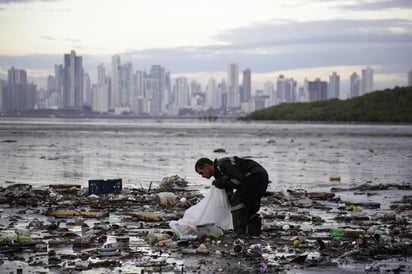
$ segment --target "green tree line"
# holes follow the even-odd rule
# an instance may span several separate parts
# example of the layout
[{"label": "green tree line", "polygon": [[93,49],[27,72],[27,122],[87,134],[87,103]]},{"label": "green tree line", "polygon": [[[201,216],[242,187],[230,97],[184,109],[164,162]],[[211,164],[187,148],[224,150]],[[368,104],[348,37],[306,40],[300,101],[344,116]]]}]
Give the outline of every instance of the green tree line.
[{"label": "green tree line", "polygon": [[321,101],[302,103],[285,103],[256,111],[240,118],[242,120],[257,120],[288,121],[330,121],[345,122],[373,122],[384,123],[388,122],[395,123],[412,123],[412,87],[396,87],[396,88],[373,92],[357,97],[346,100],[333,99]]}]

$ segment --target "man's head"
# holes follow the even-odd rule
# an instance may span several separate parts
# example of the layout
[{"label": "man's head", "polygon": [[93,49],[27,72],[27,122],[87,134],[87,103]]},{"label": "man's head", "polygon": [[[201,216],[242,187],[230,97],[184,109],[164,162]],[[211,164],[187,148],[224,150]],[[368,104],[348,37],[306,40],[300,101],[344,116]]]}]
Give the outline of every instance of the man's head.
[{"label": "man's head", "polygon": [[195,171],[204,178],[210,179],[213,175],[214,177],[214,166],[213,161],[208,158],[201,158],[196,162],[195,167]]}]

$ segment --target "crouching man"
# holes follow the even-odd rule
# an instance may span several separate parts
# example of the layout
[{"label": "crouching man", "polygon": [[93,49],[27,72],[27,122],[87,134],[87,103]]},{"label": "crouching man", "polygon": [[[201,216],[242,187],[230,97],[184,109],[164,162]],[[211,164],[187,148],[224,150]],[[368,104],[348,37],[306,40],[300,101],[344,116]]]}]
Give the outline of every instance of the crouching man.
[{"label": "crouching man", "polygon": [[208,158],[202,158],[197,161],[195,165],[196,172],[203,177],[208,179],[214,177],[213,185],[218,188],[225,189],[230,200],[232,217],[233,219],[234,232],[239,235],[247,234],[251,236],[259,236],[261,232],[261,219],[257,212],[259,211],[262,198],[266,191],[269,182],[268,173],[260,164],[253,160],[234,156],[217,159],[213,161]]}]

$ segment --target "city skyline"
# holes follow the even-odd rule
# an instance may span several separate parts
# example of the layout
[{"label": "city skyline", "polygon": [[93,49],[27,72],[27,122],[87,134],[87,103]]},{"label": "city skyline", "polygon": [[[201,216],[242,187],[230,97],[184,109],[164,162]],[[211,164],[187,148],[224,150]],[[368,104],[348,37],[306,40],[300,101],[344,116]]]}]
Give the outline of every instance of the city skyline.
[{"label": "city skyline", "polygon": [[61,1],[1,0],[0,5],[0,21],[3,33],[0,39],[0,78],[5,79],[10,67],[26,69],[30,79],[40,87],[45,87],[47,75],[52,74],[54,65],[62,63],[61,54],[73,49],[84,58],[84,69],[95,83],[97,78],[97,68],[102,62],[108,69],[112,55],[119,55],[122,59],[132,62],[136,70],[146,70],[158,63],[173,73],[173,77],[185,76],[206,85],[210,78],[221,79],[225,77],[227,64],[238,63],[240,72],[249,67],[253,73],[253,90],[262,89],[266,81],[273,81],[280,73],[301,83],[304,78],[313,79],[319,77],[325,81],[333,71],[341,75],[341,83],[349,87],[349,77],[355,71],[359,73],[365,66],[371,66],[375,72],[375,84],[377,89],[407,84],[406,72],[410,70],[412,62],[412,34],[411,21],[412,2],[407,0],[389,1],[331,1],[309,0],[275,1],[260,1],[252,6],[246,1],[167,1],[157,4],[140,1],[103,1],[83,1],[73,0]]},{"label": "city skyline", "polygon": [[[54,75],[48,75],[48,86],[46,90],[42,89],[38,92],[35,84],[28,82],[27,71],[11,67],[8,73],[8,87],[5,91],[1,89],[3,85],[1,80],[0,96],[6,104],[0,104],[0,110],[12,111],[21,111],[33,109],[81,109],[88,106],[93,112],[104,113],[113,112],[117,114],[126,113],[157,116],[170,115],[174,116],[189,111],[209,111],[246,113],[263,108],[282,103],[309,102],[341,97],[340,77],[335,71],[329,76],[329,83],[318,78],[314,80],[306,79],[303,86],[298,88],[297,81],[292,78],[287,78],[280,74],[275,83],[267,80],[264,90],[251,90],[252,71],[248,68],[242,72],[243,78],[240,85],[240,73],[238,64],[227,64],[227,77],[218,82],[211,78],[206,87],[185,77],[172,78],[170,72],[160,65],[152,65],[149,73],[145,71],[135,71],[131,62],[122,63],[119,55],[112,56],[111,75],[107,74],[103,63],[97,68],[98,78],[97,83],[92,83],[88,74],[83,71],[83,57],[78,55],[73,51],[64,55],[64,64],[54,66]],[[360,78],[353,72],[350,83],[350,91],[351,97],[357,96],[374,91],[374,69],[366,66],[363,70]]]}]

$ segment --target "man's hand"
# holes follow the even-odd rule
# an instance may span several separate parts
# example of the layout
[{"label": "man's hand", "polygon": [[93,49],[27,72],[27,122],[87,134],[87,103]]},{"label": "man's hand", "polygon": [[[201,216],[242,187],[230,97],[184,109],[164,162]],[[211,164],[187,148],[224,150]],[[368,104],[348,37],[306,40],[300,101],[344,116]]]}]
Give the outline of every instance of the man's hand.
[{"label": "man's hand", "polygon": [[212,184],[216,187],[220,189],[226,189],[231,187],[229,179],[227,176],[223,176],[223,177],[217,179],[212,182]]},{"label": "man's hand", "polygon": [[227,185],[225,181],[219,180],[215,180],[213,184],[214,186],[220,189],[225,189],[226,185]]}]

